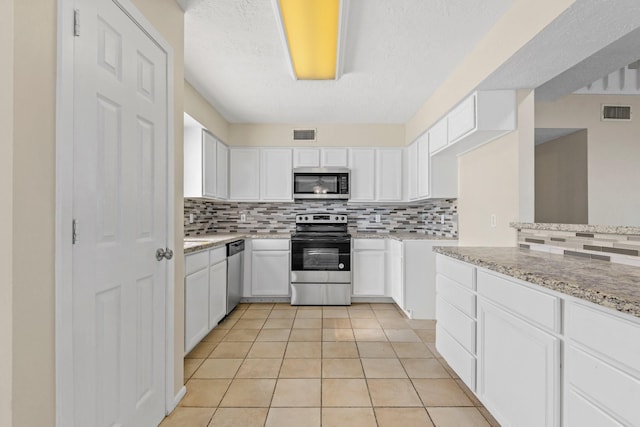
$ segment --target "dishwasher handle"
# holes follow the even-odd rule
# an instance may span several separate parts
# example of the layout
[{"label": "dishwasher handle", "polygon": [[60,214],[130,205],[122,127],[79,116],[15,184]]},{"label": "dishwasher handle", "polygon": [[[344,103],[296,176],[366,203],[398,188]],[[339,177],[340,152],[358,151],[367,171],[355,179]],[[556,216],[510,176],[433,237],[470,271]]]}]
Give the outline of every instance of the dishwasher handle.
[{"label": "dishwasher handle", "polygon": [[238,240],[227,244],[227,257],[229,257],[241,252],[243,252],[245,247],[244,240]]}]

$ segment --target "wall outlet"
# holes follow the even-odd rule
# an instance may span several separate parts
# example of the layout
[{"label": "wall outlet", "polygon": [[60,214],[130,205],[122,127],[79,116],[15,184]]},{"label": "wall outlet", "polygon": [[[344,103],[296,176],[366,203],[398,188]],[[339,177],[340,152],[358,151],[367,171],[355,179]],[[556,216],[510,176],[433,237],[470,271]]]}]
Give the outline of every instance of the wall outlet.
[{"label": "wall outlet", "polygon": [[192,213],[190,213],[189,216],[189,224],[193,224],[195,221],[195,215]]},{"label": "wall outlet", "polygon": [[490,224],[492,228],[495,228],[497,225],[497,219],[496,214],[491,214],[490,219]]},{"label": "wall outlet", "polygon": [[441,224],[445,224],[445,216],[443,213],[441,216]]},{"label": "wall outlet", "polygon": [[240,215],[240,221],[242,222],[246,222],[246,213],[245,215],[244,213]]},{"label": "wall outlet", "polygon": [[380,223],[381,221],[381,215],[379,214],[375,214],[375,221],[376,223]]}]

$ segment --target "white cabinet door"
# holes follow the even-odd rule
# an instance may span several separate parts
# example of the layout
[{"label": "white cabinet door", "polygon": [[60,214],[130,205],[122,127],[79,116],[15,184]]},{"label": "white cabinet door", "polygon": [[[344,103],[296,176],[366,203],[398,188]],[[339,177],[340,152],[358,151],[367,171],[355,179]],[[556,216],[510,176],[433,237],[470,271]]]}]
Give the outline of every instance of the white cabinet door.
[{"label": "white cabinet door", "polygon": [[226,314],[227,290],[227,261],[225,260],[212,265],[209,269],[209,330],[213,329]]},{"label": "white cabinet door", "polygon": [[228,199],[229,188],[228,185],[228,173],[229,151],[228,147],[220,141],[217,141],[216,150],[216,160],[217,164],[216,171],[216,197],[223,199]]},{"label": "white cabinet door", "polygon": [[376,200],[381,201],[402,201],[402,149],[377,149],[376,158],[377,158],[376,179],[377,195]]},{"label": "white cabinet door", "polygon": [[202,140],[203,160],[201,165],[190,165],[190,167],[202,167],[203,171],[203,196],[208,197],[217,197],[217,168],[218,164],[217,155],[217,146],[218,142],[213,135],[206,131],[202,131]]},{"label": "white cabinet door", "polygon": [[261,149],[261,163],[260,198],[264,201],[292,201],[292,149]]},{"label": "white cabinet door", "polygon": [[274,296],[285,297],[290,295],[290,280],[289,276],[290,270],[290,251],[274,250],[253,250],[251,256],[251,296]]},{"label": "white cabinet door", "polygon": [[403,267],[403,251],[402,242],[396,240],[388,239],[389,250],[388,265],[387,271],[388,275],[387,283],[389,290],[388,294],[396,303],[401,309],[405,310],[404,288]]},{"label": "white cabinet door", "polygon": [[231,200],[248,200],[257,201],[260,197],[260,187],[259,183],[260,179],[260,151],[256,148],[230,148],[229,157],[230,181],[229,190],[229,196]]},{"label": "white cabinet door", "polygon": [[544,426],[549,427],[560,426],[560,339],[551,335],[512,315],[483,298],[478,298],[478,379],[477,394],[487,408],[501,425],[532,427]]},{"label": "white cabinet door", "polygon": [[320,148],[293,148],[293,167],[320,167]]},{"label": "white cabinet door", "polygon": [[189,275],[185,279],[185,353],[189,352],[206,335],[209,330],[209,269],[205,268],[201,270]]},{"label": "white cabinet door", "polygon": [[410,145],[407,149],[406,153],[407,173],[407,192],[409,201],[416,200],[418,196],[418,145],[417,141]]},{"label": "white cabinet door", "polygon": [[463,101],[455,108],[451,111],[447,117],[448,131],[448,142],[453,143],[459,138],[471,131],[476,127],[476,93]]},{"label": "white cabinet door", "polygon": [[448,144],[447,116],[436,123],[428,132],[429,149],[429,153],[434,153],[444,147]]},{"label": "white cabinet door", "polygon": [[354,269],[353,278],[353,296],[385,296],[386,258],[385,251],[369,250],[362,251],[356,250],[353,253],[353,265]]},{"label": "white cabinet door", "polygon": [[351,186],[350,197],[351,201],[375,201],[375,149],[350,149],[349,154],[349,162]]},{"label": "white cabinet door", "polygon": [[203,168],[204,164],[203,157],[203,131],[201,126],[191,119],[191,121],[187,122],[187,116],[185,117],[184,140],[184,197],[203,197]]},{"label": "white cabinet door", "polygon": [[348,167],[348,150],[345,148],[326,148],[321,150],[321,167]]},{"label": "white cabinet door", "polygon": [[424,135],[418,142],[418,198],[427,198],[430,194],[430,164],[429,143],[427,135]]}]

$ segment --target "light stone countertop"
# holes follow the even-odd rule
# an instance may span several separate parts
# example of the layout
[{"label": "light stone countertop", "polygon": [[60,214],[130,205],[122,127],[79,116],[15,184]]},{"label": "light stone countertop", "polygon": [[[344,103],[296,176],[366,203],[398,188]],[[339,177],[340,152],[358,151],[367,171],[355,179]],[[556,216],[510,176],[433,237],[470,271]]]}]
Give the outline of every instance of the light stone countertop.
[{"label": "light stone countertop", "polygon": [[246,239],[288,239],[291,237],[291,233],[288,232],[284,233],[214,233],[202,235],[188,236],[184,238],[184,254],[186,255],[203,250],[209,249],[226,245],[226,244],[237,240]]},{"label": "light stone countertop", "polygon": [[600,225],[576,224],[543,223],[533,223],[513,222],[509,224],[513,228],[525,230],[537,230],[560,231],[588,233],[618,234],[623,235],[640,235],[640,227],[634,226],[622,226]]},{"label": "light stone countertop", "polygon": [[[184,238],[184,254],[186,255],[203,250],[219,247],[236,240],[243,239],[287,239],[291,237],[291,232],[283,233],[214,233],[202,235],[188,236]],[[408,232],[402,233],[357,232],[351,232],[352,238],[365,239],[383,239],[388,238],[401,241],[408,240],[439,240],[456,241],[457,239],[452,237],[428,235],[423,233],[412,233]]]},{"label": "light stone countertop", "polygon": [[550,289],[564,294],[635,316],[640,318],[640,268],[609,262],[521,249],[513,247],[434,247],[435,252],[481,267]]},{"label": "light stone countertop", "polygon": [[457,237],[439,236],[422,233],[413,233],[409,232],[393,233],[367,232],[350,232],[352,238],[363,239],[383,239],[388,238],[400,241],[409,240],[437,240],[458,241]]}]

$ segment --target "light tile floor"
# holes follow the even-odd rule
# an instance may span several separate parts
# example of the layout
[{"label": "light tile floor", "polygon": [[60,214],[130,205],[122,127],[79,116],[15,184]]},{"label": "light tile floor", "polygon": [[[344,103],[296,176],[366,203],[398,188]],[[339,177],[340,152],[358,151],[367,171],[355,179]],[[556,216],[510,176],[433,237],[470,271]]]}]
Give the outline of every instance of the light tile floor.
[{"label": "light tile floor", "polygon": [[354,304],[349,307],[293,307],[287,304],[259,304],[241,304],[185,358],[184,367],[187,394],[175,411],[161,423],[162,427],[261,427],[380,426],[493,427],[499,425],[435,351],[435,321],[409,320],[392,304]]}]

